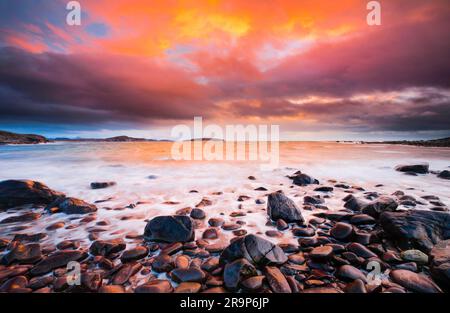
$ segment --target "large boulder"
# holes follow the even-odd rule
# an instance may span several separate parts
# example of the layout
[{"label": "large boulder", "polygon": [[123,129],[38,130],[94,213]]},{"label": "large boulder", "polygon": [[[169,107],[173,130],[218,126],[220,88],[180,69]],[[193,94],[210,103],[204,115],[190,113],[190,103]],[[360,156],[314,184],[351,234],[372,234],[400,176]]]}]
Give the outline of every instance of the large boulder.
[{"label": "large boulder", "polygon": [[385,212],[380,215],[380,223],[385,233],[395,241],[403,249],[408,249],[415,248],[428,253],[438,241],[450,239],[450,214],[446,212],[427,211],[417,210],[410,210],[401,212]]},{"label": "large boulder", "polygon": [[449,181],[450,177],[450,171],[448,170],[444,170],[442,171],[436,176],[443,179],[448,179]]},{"label": "large boulder", "polygon": [[243,258],[247,259],[251,263],[259,266],[270,265],[279,265],[284,263],[287,261],[287,257],[280,247],[265,239],[255,235],[251,234],[237,239],[226,248],[223,251],[220,257],[220,263],[224,264],[232,262],[235,260]]},{"label": "large boulder", "polygon": [[280,191],[269,194],[268,199],[267,211],[269,216],[272,220],[276,220],[281,219],[287,222],[299,222],[303,223],[304,219],[302,215],[300,210],[292,200],[285,196],[282,191]]},{"label": "large boulder", "polygon": [[448,290],[450,290],[450,240],[440,241],[430,252],[431,262],[431,274],[434,280]]},{"label": "large boulder", "polygon": [[92,213],[97,211],[97,207],[82,200],[76,198],[68,197],[60,197],[48,205],[45,209],[53,213],[60,212],[67,214],[85,214]]},{"label": "large boulder", "polygon": [[397,209],[398,205],[396,201],[393,198],[385,196],[382,196],[365,205],[362,209],[362,213],[369,215],[376,218],[382,213],[388,211],[394,211]]},{"label": "large boulder", "polygon": [[396,172],[397,171],[411,173],[423,174],[427,174],[429,171],[429,164],[427,163],[420,163],[422,164],[404,165],[399,165],[395,167]]},{"label": "large boulder", "polygon": [[65,195],[51,189],[45,185],[39,182],[28,180],[8,180],[0,182],[0,209],[6,209],[22,205],[30,204],[41,205],[47,205],[59,197],[63,196]]},{"label": "large boulder", "polygon": [[176,215],[174,216],[159,216],[154,218],[148,222],[145,228],[144,235],[145,239],[153,241],[174,242],[186,242],[193,241],[195,236],[194,229],[194,223],[192,219],[187,216]]}]

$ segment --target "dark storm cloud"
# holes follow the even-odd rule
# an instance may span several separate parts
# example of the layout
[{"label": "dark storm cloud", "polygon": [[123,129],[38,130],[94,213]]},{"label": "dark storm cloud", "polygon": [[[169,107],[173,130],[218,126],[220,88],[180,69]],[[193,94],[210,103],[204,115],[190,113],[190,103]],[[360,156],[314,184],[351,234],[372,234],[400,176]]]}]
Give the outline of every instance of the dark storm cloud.
[{"label": "dark storm cloud", "polygon": [[124,122],[144,122],[154,119],[189,119],[195,114],[208,115],[213,106],[209,101],[204,87],[193,82],[188,74],[179,69],[139,58],[99,55],[68,55],[51,53],[33,54],[15,48],[5,48],[0,50],[0,78],[1,90],[0,119],[37,120],[58,123],[88,123],[113,121]]}]

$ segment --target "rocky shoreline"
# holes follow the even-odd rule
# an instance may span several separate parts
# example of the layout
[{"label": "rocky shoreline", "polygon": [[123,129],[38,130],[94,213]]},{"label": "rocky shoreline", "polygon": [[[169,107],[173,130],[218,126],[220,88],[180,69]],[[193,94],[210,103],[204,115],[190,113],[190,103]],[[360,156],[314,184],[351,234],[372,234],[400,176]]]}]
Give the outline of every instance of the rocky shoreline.
[{"label": "rocky shoreline", "polygon": [[[242,194],[236,199],[237,203],[254,202],[262,208],[257,212],[241,209],[229,213],[234,222],[227,221],[222,214],[209,214],[208,209],[212,202],[206,195],[196,206],[177,210],[176,214],[158,216],[145,220],[146,226],[132,234],[118,235],[114,238],[101,238],[104,230],[115,226],[98,218],[99,211],[112,209],[102,205],[109,200],[100,200],[92,204],[56,191],[39,182],[11,180],[0,182],[0,210],[8,215],[0,221],[3,230],[0,234],[0,292],[31,293],[74,292],[115,293],[223,293],[227,292],[260,293],[433,293],[448,292],[450,287],[450,214],[445,204],[436,196],[430,194],[418,198],[408,195],[408,190],[399,190],[391,194],[384,194],[337,181],[329,180],[322,184],[316,179],[298,170],[289,177],[293,184],[278,191],[269,191],[263,187],[258,188],[265,195],[257,200]],[[66,238],[49,245],[43,243],[56,229],[77,229],[85,226],[87,241]],[[248,214],[264,215],[270,229],[264,233],[253,233],[242,218]],[[52,215],[58,216],[58,221],[44,226],[41,232],[28,232],[29,225]],[[342,209],[332,211],[327,209],[327,201],[336,197],[338,191],[347,196],[341,197]],[[311,190],[301,202],[286,195],[287,189]],[[90,188],[99,189],[113,187],[116,182],[93,182]],[[396,168],[407,173],[423,174],[424,167]],[[294,238],[296,243],[275,243],[269,238],[278,239],[288,235]],[[73,276],[71,262],[79,262],[81,274]],[[224,233],[231,234],[231,240],[223,240]],[[122,209],[133,210],[138,203]],[[414,208],[427,205],[427,210]],[[248,181],[254,181],[256,177],[250,176]],[[313,213],[306,219],[305,212]]]},{"label": "rocky shoreline", "polygon": [[38,144],[51,142],[48,139],[43,136],[39,135],[31,134],[18,134],[4,131],[0,131],[0,145],[13,144]]},{"label": "rocky shoreline", "polygon": [[364,141],[361,143],[366,144],[384,144],[405,145],[417,146],[426,147],[450,147],[450,137],[446,137],[446,138],[435,139],[431,140],[406,140],[390,141],[374,142]]}]

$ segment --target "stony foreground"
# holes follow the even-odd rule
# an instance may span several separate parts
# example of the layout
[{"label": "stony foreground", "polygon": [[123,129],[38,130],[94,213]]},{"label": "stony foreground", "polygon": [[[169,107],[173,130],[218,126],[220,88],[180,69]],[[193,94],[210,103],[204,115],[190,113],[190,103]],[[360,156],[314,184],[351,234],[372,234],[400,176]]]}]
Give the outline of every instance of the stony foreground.
[{"label": "stony foreground", "polygon": [[[282,191],[267,192],[264,200],[256,199],[256,203],[267,205],[263,211],[271,228],[265,235],[248,233],[239,217],[247,215],[243,209],[229,214],[238,220],[234,223],[226,222],[222,216],[211,216],[207,211],[212,202],[206,197],[193,208],[187,207],[178,211],[176,215],[158,216],[148,220],[145,228],[125,238],[101,239],[102,226],[109,226],[97,219],[96,211],[105,209],[78,199],[69,197],[38,182],[13,180],[0,182],[0,211],[23,213],[0,220],[0,226],[14,225],[13,231],[0,238],[0,292],[45,293],[53,292],[148,293],[246,292],[279,293],[401,293],[409,292],[439,293],[448,291],[450,286],[450,216],[445,205],[436,196],[430,195],[417,199],[401,191],[386,195],[331,181],[325,184],[299,171],[290,176],[293,188],[314,187],[314,194],[304,196],[302,207]],[[63,221],[48,225],[39,233],[26,233],[27,224],[56,213],[64,214],[78,225],[89,225],[89,245],[70,239],[56,242],[54,247],[43,246],[42,241],[52,230],[67,227]],[[328,211],[325,200],[335,197],[335,190],[343,190],[347,195],[342,200],[342,210]],[[297,244],[276,244],[266,238],[281,238],[289,234],[295,237]],[[92,189],[107,188],[115,182],[97,182],[90,185]],[[230,241],[219,240],[226,231],[234,235]],[[195,231],[202,223],[207,226],[200,237]],[[417,205],[430,204],[429,210],[413,209]],[[240,195],[237,202],[251,201],[250,196]],[[423,168],[403,168],[407,172],[415,171],[420,174]],[[305,210],[314,212],[310,219],[304,217]],[[74,275],[78,263],[81,275]],[[357,190],[363,197],[354,196]],[[261,187],[260,192],[268,191]]]}]

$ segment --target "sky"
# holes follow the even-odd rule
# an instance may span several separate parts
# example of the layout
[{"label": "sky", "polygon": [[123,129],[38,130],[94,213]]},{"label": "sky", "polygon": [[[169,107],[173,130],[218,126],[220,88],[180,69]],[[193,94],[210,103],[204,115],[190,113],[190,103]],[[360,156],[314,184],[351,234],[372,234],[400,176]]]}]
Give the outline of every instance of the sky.
[{"label": "sky", "polygon": [[119,135],[170,139],[171,128],[179,124],[191,125],[195,116],[203,117],[204,124],[233,125],[237,124],[280,125],[281,139],[286,140],[345,140],[426,139],[450,136],[450,0],[381,0],[381,25],[371,26],[366,22],[368,0],[288,0],[272,1],[250,0],[183,0],[81,0],[81,25],[69,26],[66,21],[68,0],[0,0],[0,129],[25,133],[37,133],[52,137],[107,137]]}]

